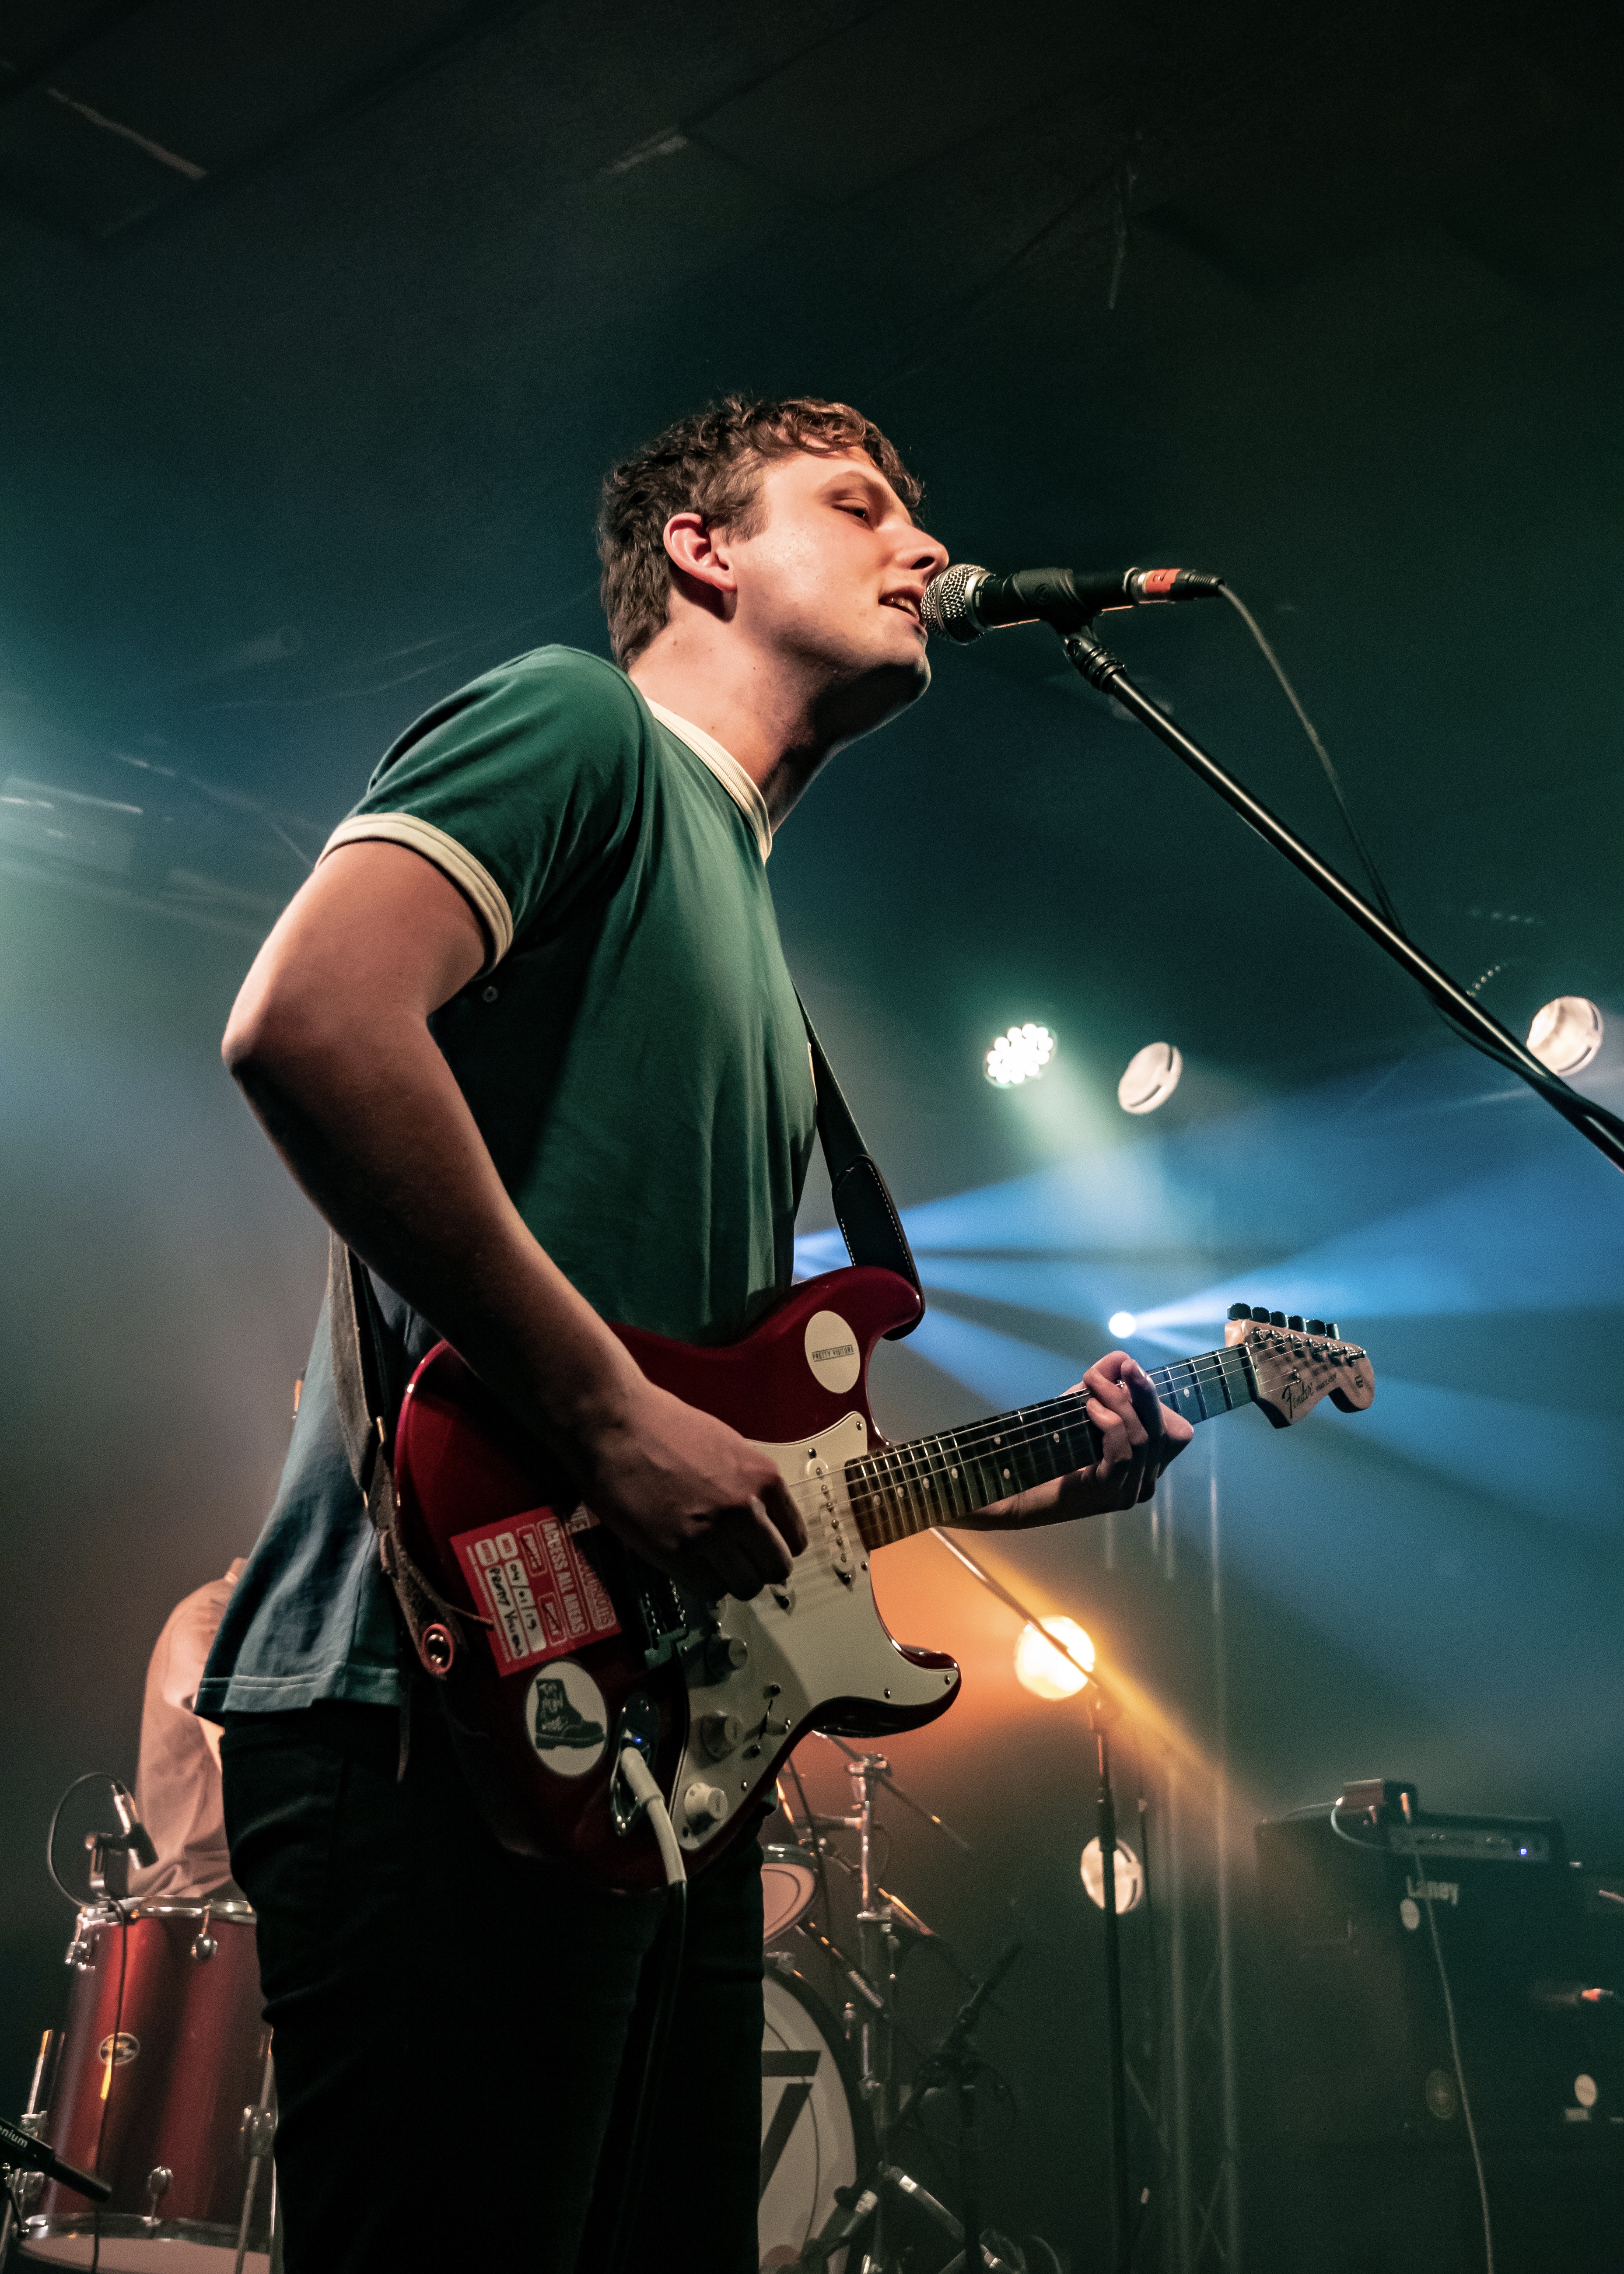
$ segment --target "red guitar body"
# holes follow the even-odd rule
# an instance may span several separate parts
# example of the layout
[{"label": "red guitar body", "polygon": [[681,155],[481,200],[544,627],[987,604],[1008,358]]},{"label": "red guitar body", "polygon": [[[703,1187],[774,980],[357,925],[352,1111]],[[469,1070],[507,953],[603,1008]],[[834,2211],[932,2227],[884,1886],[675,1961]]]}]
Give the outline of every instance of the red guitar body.
[{"label": "red guitar body", "polygon": [[447,1601],[463,1615],[440,1645],[447,1704],[463,1765],[500,1838],[516,1851],[561,1855],[598,1884],[631,1892],[659,1887],[665,1876],[647,1818],[617,1829],[615,1771],[628,1717],[641,1728],[690,1873],[712,1858],[770,1796],[781,1758],[810,1728],[870,1737],[917,1727],[944,1713],[959,1690],[959,1670],[951,1658],[896,1644],[880,1620],[846,1478],[846,1464],[877,1449],[866,1393],[868,1359],[877,1338],[918,1316],[921,1298],[902,1278],[865,1266],[803,1282],[746,1338],[723,1348],[695,1348],[631,1329],[616,1330],[650,1381],[737,1428],[775,1457],[804,1510],[810,1539],[787,1586],[710,1605],[684,1593],[628,1552],[582,1507],[564,1476],[444,1343],[422,1361],[404,1398],[393,1452],[403,1543]]}]

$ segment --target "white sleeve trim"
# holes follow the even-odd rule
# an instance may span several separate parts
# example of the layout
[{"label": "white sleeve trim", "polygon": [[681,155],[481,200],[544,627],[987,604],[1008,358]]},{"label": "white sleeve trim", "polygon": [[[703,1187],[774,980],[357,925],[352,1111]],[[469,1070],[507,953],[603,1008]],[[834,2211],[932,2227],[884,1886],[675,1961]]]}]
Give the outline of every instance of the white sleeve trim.
[{"label": "white sleeve trim", "polygon": [[480,862],[448,833],[425,819],[410,813],[386,813],[352,817],[341,824],[329,838],[318,861],[344,845],[370,840],[399,843],[426,859],[454,884],[471,906],[492,945],[486,970],[500,961],[511,948],[515,932],[511,910],[500,885]]}]

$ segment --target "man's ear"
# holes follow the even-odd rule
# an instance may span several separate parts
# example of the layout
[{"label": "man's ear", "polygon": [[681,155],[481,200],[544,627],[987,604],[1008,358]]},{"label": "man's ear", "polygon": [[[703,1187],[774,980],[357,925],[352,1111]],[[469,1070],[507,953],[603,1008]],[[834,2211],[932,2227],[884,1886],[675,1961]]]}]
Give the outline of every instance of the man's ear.
[{"label": "man's ear", "polygon": [[731,596],[736,590],[736,577],[726,531],[710,523],[697,511],[687,510],[671,516],[663,531],[664,546],[673,566],[685,576],[716,594]]}]

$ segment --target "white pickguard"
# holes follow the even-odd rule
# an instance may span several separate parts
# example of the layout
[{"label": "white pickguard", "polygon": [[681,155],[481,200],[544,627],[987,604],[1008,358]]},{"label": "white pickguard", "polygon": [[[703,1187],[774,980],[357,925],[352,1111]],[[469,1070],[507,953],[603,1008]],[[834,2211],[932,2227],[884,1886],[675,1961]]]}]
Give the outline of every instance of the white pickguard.
[{"label": "white pickguard", "polygon": [[[903,1656],[884,1628],[874,1600],[868,1555],[850,1509],[845,1481],[846,1464],[870,1449],[867,1421],[855,1412],[815,1438],[759,1445],[799,1493],[809,1539],[786,1588],[766,1589],[749,1604],[729,1597],[719,1606],[722,1632],[746,1647],[742,1663],[717,1681],[696,1661],[689,1672],[689,1735],[671,1799],[671,1815],[684,1849],[701,1849],[773,1774],[789,1734],[835,1698],[872,1701],[877,1708],[932,1706],[958,1688],[958,1672],[920,1668]],[[725,1743],[719,1725],[730,1714],[742,1726],[735,1740]],[[697,1787],[707,1804],[690,1810],[688,1796]],[[726,1796],[726,1816],[711,1812],[718,1794]]]}]

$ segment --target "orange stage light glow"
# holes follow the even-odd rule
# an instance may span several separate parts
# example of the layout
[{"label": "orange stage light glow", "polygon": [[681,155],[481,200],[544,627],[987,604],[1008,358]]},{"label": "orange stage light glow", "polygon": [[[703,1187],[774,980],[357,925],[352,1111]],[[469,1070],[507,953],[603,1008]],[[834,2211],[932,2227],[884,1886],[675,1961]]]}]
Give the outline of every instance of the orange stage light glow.
[{"label": "orange stage light glow", "polygon": [[[1092,1670],[1095,1655],[1093,1641],[1079,1623],[1065,1615],[1044,1618],[1041,1627],[1030,1623],[1023,1628],[1016,1646],[1014,1662],[1017,1678],[1026,1690],[1042,1698],[1058,1700],[1075,1696],[1085,1685],[1086,1676],[1073,1659]],[[1055,1648],[1050,1635],[1064,1645],[1064,1650]]]}]

